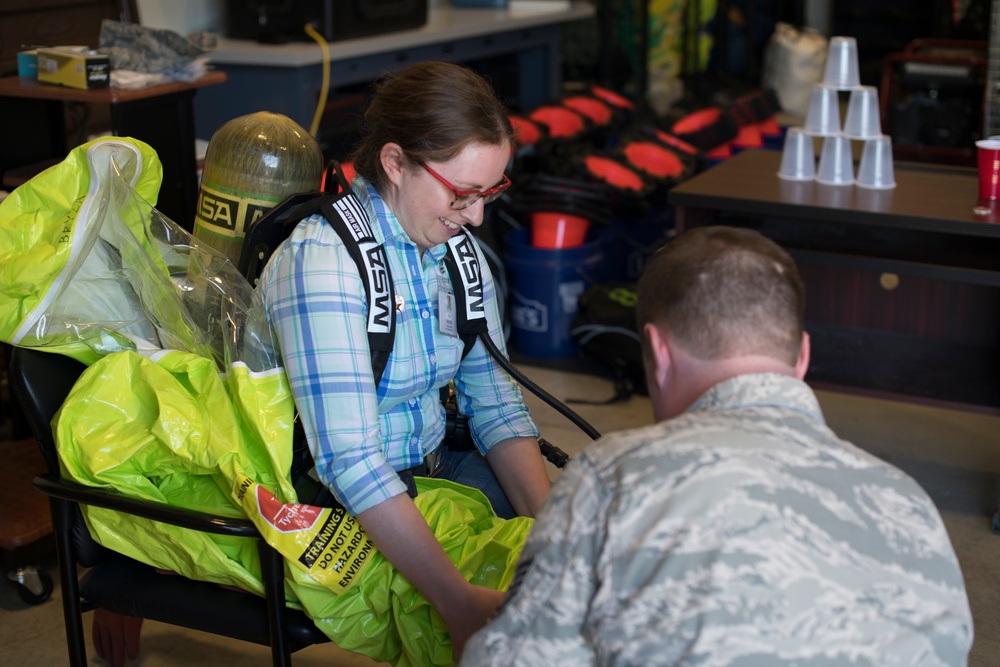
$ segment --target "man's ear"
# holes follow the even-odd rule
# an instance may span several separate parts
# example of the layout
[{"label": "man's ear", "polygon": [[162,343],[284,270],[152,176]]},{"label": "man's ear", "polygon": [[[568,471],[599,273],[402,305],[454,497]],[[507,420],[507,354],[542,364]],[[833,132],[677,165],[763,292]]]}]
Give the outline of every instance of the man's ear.
[{"label": "man's ear", "polygon": [[799,355],[794,368],[795,376],[798,380],[803,380],[807,372],[810,359],[810,338],[808,332],[803,332],[800,347]]},{"label": "man's ear", "polygon": [[647,361],[647,375],[651,375],[647,379],[647,383],[653,383],[661,395],[666,387],[672,362],[670,350],[665,333],[653,323],[646,323],[643,328],[643,334],[646,338],[648,343],[649,357]]},{"label": "man's ear", "polygon": [[387,176],[390,182],[398,187],[403,172],[408,164],[406,156],[401,146],[393,142],[384,144],[380,152],[380,158],[383,169]]}]

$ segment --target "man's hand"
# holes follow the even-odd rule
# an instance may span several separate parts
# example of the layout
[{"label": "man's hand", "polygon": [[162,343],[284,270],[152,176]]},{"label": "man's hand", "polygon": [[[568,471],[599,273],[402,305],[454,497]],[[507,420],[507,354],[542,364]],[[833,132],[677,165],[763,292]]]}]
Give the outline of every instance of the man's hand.
[{"label": "man's hand", "polygon": [[126,659],[134,661],[138,658],[140,651],[140,631],[144,619],[115,613],[99,608],[95,608],[92,632],[92,637],[97,655],[114,667],[124,667]]}]

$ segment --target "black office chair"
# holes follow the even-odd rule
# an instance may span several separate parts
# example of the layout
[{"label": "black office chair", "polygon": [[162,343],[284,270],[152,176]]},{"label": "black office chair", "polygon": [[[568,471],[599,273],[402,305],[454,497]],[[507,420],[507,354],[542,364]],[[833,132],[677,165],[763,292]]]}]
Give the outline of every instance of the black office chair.
[{"label": "black office chair", "polygon": [[[34,486],[49,497],[55,535],[70,663],[73,667],[87,665],[87,651],[83,633],[82,613],[97,608],[207,632],[272,647],[273,665],[290,666],[292,652],[311,645],[330,641],[303,612],[286,608],[284,603],[283,558],[265,542],[251,520],[222,517],[124,497],[117,492],[80,485],[60,478],[51,421],[85,366],[66,356],[16,347],[11,356],[9,380],[13,393],[20,402],[44,456],[48,472],[37,475]],[[94,542],[82,520],[79,505],[102,507],[203,532],[257,539],[266,598],[224,588],[210,583],[156,573],[154,568],[104,548]],[[78,564],[90,569],[78,578]]]}]

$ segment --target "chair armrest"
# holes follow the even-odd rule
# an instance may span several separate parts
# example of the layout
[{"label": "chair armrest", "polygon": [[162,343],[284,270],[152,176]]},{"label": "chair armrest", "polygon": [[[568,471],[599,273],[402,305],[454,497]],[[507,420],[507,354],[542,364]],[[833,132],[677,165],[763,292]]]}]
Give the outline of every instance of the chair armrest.
[{"label": "chair armrest", "polygon": [[127,497],[116,491],[83,485],[63,479],[52,473],[41,473],[34,478],[34,486],[45,495],[67,501],[110,509],[145,518],[181,527],[209,533],[257,538],[261,536],[255,525],[248,519],[222,516],[183,508],[174,507],[161,503]]}]

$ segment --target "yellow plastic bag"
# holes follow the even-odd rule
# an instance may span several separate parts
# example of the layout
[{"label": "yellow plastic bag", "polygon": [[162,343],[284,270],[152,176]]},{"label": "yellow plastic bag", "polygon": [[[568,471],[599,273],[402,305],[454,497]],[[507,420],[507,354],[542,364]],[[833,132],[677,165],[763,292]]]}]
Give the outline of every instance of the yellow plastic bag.
[{"label": "yellow plastic bag", "polygon": [[[138,199],[154,204],[162,176],[161,166],[150,146],[127,137],[94,141],[73,150],[64,161],[46,170],[12,192],[0,204],[0,340],[17,345],[51,348],[90,363],[106,349],[121,349],[128,346],[126,335],[150,336],[149,324],[134,292],[121,282],[120,266],[115,266],[114,237],[101,234],[108,215],[119,215],[123,225],[141,230],[145,221],[136,219],[129,208],[116,206],[114,190],[129,187]],[[95,321],[95,313],[114,323]]]}]

